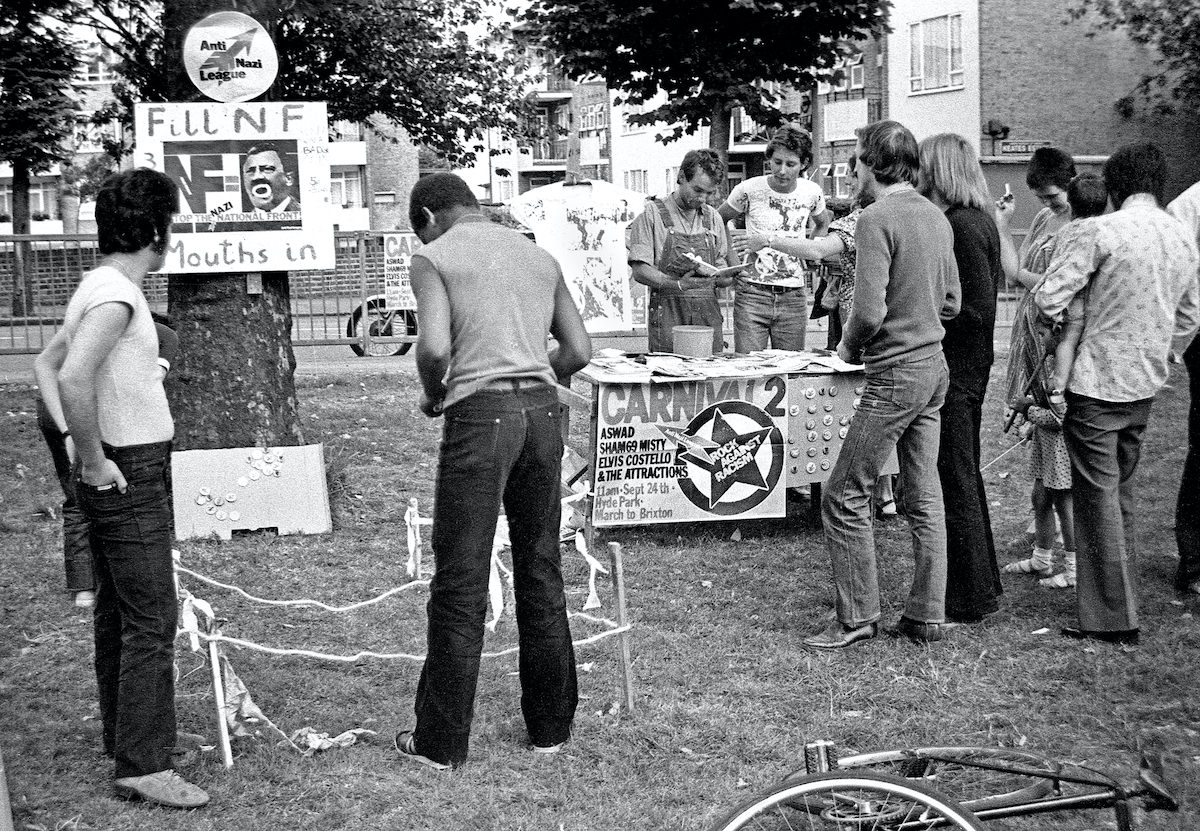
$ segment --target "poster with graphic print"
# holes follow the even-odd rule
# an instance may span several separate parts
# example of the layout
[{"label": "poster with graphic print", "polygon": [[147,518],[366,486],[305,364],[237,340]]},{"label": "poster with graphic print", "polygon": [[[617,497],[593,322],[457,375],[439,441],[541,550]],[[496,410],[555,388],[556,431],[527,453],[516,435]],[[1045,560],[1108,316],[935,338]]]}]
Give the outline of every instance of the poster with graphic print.
[{"label": "poster with graphic print", "polygon": [[173,224],[164,271],[172,273],[208,273],[335,268],[335,252],[332,216],[328,209],[329,182],[328,125],[325,103],[207,103],[136,104],[135,108],[136,164],[162,171],[180,186],[180,207]]},{"label": "poster with graphic print", "polygon": [[[581,180],[580,184],[568,185],[561,182],[527,191],[510,204],[511,215],[534,232],[537,244],[555,256],[563,271],[566,283],[590,333],[629,331],[636,325],[645,326],[645,291],[635,291],[626,253],[626,228],[642,209],[646,196],[601,181]],[[635,299],[640,300],[640,316],[635,309]]]},{"label": "poster with graphic print", "polygon": [[412,256],[423,244],[414,232],[400,232],[398,233],[385,233],[383,237],[385,302],[388,309],[407,310],[415,310],[417,306],[410,280],[410,272]]},{"label": "poster with graphic print", "polygon": [[785,456],[787,421],[787,383],[784,375],[759,378],[720,379],[659,384],[600,384],[598,393],[593,518],[595,527],[746,518],[784,517],[786,509]]}]

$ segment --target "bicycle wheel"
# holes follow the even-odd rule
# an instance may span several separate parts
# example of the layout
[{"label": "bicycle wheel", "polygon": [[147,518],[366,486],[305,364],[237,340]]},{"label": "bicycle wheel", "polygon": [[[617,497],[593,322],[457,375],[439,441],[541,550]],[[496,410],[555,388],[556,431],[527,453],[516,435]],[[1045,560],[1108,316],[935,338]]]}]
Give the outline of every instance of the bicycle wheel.
[{"label": "bicycle wheel", "polygon": [[[922,781],[973,812],[1022,804],[1041,799],[1056,789],[1055,778],[1062,768],[1059,763],[1036,754],[1011,748],[965,747],[927,747],[876,752],[849,756],[838,760],[838,768],[844,770],[869,770]],[[804,777],[807,772],[800,770],[788,775],[785,780]]]},{"label": "bicycle wheel", "polygon": [[983,831],[983,827],[970,811],[922,784],[891,775],[864,771],[834,771],[784,782],[742,803],[713,827],[713,831],[802,831],[922,831],[926,829],[949,828],[965,831]]},{"label": "bicycle wheel", "polygon": [[[403,324],[405,334],[416,334],[416,319],[414,313],[403,310],[388,314],[384,301],[378,300],[361,305],[354,310],[347,324],[346,335],[356,340],[349,345],[357,356],[384,357],[402,355],[408,352],[412,345],[410,342],[399,343],[379,341],[375,338],[385,338],[400,334],[397,330]],[[369,336],[368,347],[364,352],[362,340],[364,326]]]}]

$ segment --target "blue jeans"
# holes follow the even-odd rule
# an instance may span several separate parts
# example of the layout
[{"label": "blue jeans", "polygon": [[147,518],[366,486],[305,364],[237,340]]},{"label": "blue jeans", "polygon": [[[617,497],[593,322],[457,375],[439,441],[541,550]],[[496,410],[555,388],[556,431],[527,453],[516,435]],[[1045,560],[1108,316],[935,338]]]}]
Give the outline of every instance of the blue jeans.
[{"label": "blue jeans", "polygon": [[115,489],[99,490],[75,478],[75,487],[80,506],[88,521],[97,582],[97,598],[94,613],[95,661],[105,751],[114,754],[116,778],[146,775],[171,768],[170,754],[177,740],[174,692],[174,641],[178,617],[171,551],[172,517],[168,485],[170,442],[116,448],[105,446],[105,455],[117,464],[129,484],[124,495]]},{"label": "blue jeans", "polygon": [[739,281],[736,286],[734,305],[734,327],[735,353],[745,353],[770,348],[800,351],[804,349],[808,314],[806,292],[802,287],[781,291],[746,281]]},{"label": "blue jeans", "polygon": [[446,409],[435,498],[432,539],[435,567],[428,605],[428,652],[417,689],[414,744],[420,754],[445,764],[458,765],[466,761],[484,633],[490,560],[499,508],[503,503],[510,529],[518,631],[521,708],[533,744],[547,747],[568,739],[578,699],[575,660],[566,611],[559,541],[561,460],[563,445],[557,396],[553,387],[542,384],[518,390],[478,392]]},{"label": "blue jeans", "polygon": [[87,519],[79,508],[72,479],[72,470],[66,447],[64,435],[58,430],[43,401],[39,398],[37,415],[39,428],[50,452],[57,477],[64,495],[64,501],[61,509],[63,529],[63,548],[66,589],[71,592],[90,591],[95,590],[95,585]]},{"label": "blue jeans", "polygon": [[1129,402],[1108,402],[1068,392],[1063,431],[1071,461],[1073,506],[1077,553],[1077,578],[1076,597],[1079,627],[1088,631],[1124,631],[1138,628],[1136,584],[1130,565],[1136,549],[1134,519],[1135,496],[1133,478],[1139,460],[1143,434],[1148,422],[1152,399]]},{"label": "blue jeans", "polygon": [[835,582],[837,619],[846,626],[857,627],[878,620],[881,615],[871,497],[882,467],[895,447],[899,458],[902,509],[909,523],[913,544],[914,574],[903,616],[922,622],[944,621],[947,568],[945,516],[937,466],[940,438],[940,412],[948,388],[948,371],[941,351],[934,356],[877,368],[867,366],[865,390],[822,496],[822,519]]}]

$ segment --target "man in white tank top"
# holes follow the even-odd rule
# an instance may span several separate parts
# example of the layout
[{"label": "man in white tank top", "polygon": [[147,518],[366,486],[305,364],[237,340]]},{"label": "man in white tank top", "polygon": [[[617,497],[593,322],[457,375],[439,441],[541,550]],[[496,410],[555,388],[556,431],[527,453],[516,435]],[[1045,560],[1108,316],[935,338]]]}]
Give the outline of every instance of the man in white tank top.
[{"label": "man in white tank top", "polygon": [[94,614],[95,658],[105,752],[114,756],[117,795],[175,808],[196,808],[208,803],[208,795],[170,769],[176,738],[173,661],[177,611],[171,550],[172,514],[169,493],[169,457],[174,430],[158,362],[158,337],[141,285],[147,273],[162,268],[172,216],[179,206],[175,182],[155,170],[137,169],[110,176],[98,194],[96,215],[103,262],[86,275],[68,304],[61,335],[68,343],[55,390],[43,390],[43,395],[57,393],[77,457],[76,496],[89,525],[97,586]]}]

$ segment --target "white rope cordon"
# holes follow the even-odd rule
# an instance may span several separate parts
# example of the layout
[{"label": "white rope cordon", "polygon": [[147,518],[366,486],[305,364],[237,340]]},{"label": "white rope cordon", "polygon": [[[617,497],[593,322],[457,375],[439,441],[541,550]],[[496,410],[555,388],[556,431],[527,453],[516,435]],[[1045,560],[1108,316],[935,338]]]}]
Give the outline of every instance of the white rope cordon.
[{"label": "white rope cordon", "polygon": [[[219,634],[214,635],[198,630],[180,628],[177,634],[197,637],[207,642],[224,643],[249,650],[277,656],[297,656],[343,663],[355,663],[367,658],[373,658],[383,660],[408,660],[422,663],[427,657],[423,654],[401,653],[380,653],[372,651],[363,651],[350,656],[335,655],[302,649],[284,649],[265,646],[254,642]],[[620,634],[630,631],[632,627],[628,625],[622,627],[614,624],[614,628],[601,632],[589,637],[573,641],[573,645],[577,647],[589,645],[611,636]],[[480,658],[498,658],[519,652],[516,646],[504,650],[482,653]],[[599,620],[586,615],[577,615],[589,620]]]},{"label": "white rope cordon", "polygon": [[1020,441],[1004,451],[998,456],[980,469],[981,474],[1005,457],[1007,455],[1030,441],[1030,438],[1023,438]]},{"label": "white rope cordon", "polygon": [[391,589],[374,598],[343,606],[332,606],[312,599],[275,600],[254,596],[237,586],[220,582],[176,563],[175,568],[180,572],[213,586],[232,591],[251,601],[267,605],[285,607],[300,607],[307,606],[316,607],[332,612],[347,612],[378,603],[387,598],[417,586],[429,586],[429,579],[416,580]]}]

